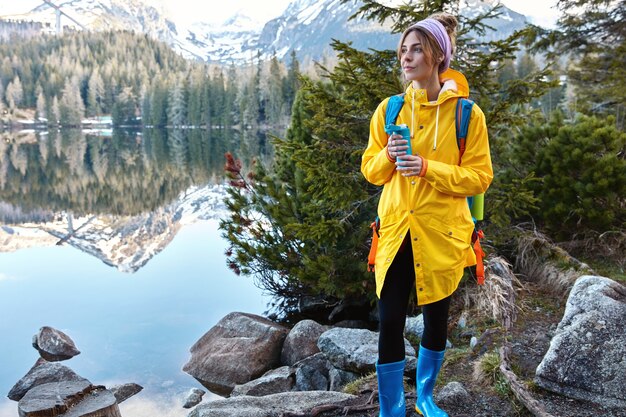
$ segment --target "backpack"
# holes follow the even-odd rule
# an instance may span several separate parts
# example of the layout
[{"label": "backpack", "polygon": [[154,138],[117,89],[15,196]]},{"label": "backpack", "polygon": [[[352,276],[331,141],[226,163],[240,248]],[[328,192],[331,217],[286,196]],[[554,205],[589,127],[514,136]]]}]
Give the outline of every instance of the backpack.
[{"label": "backpack", "polygon": [[[472,246],[477,258],[476,271],[477,281],[479,285],[484,284],[484,268],[483,259],[485,255],[480,244],[480,239],[484,238],[484,233],[476,227],[477,220],[483,220],[483,209],[484,193],[476,196],[467,197],[468,204],[475,226],[471,240]],[[457,145],[459,149],[459,166],[466,147],[466,141],[470,120],[471,113],[474,103],[471,99],[458,98],[455,114],[455,122]],[[385,121],[385,125],[394,124],[404,103],[404,93],[397,95],[391,96],[386,107]],[[375,221],[369,226],[372,228],[372,241],[368,258],[368,271],[374,272],[376,252],[377,248],[380,224],[380,219],[377,217]]]}]

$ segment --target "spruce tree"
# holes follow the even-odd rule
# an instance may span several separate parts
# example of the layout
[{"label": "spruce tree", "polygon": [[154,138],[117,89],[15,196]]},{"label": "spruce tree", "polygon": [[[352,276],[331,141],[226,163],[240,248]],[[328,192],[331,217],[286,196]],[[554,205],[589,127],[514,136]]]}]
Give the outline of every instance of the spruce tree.
[{"label": "spruce tree", "polygon": [[275,126],[280,124],[283,114],[284,105],[283,78],[281,72],[281,66],[275,53],[270,60],[270,64],[268,82],[267,118],[270,125]]},{"label": "spruce tree", "polygon": [[79,81],[77,77],[73,77],[72,79],[66,79],[62,94],[61,100],[59,102],[60,122],[63,127],[73,127],[80,126],[84,115],[84,106],[79,87]]},{"label": "spruce tree", "polygon": [[167,122],[168,126],[175,127],[180,127],[186,124],[186,108],[184,82],[180,77],[171,83],[169,91],[168,99]]},{"label": "spruce tree", "polygon": [[47,118],[46,109],[46,102],[43,90],[39,84],[37,87],[37,91],[36,114],[36,120],[43,119]]},{"label": "spruce tree", "polygon": [[[265,167],[257,168],[253,183],[242,175],[235,181],[229,204],[231,219],[222,225],[232,246],[230,264],[233,269],[260,279],[263,286],[278,297],[277,308],[289,313],[300,296],[311,295],[363,299],[374,299],[373,278],[366,270],[370,223],[375,219],[377,202],[381,189],[366,183],[359,170],[361,157],[368,140],[370,116],[383,98],[404,91],[395,51],[360,51],[345,43],[334,41],[332,46],[338,57],[338,63],[332,70],[321,66],[322,82],[303,78],[301,102],[294,106],[290,133],[285,141],[276,141],[275,173]],[[491,136],[497,142],[497,134],[525,121],[524,106],[533,98],[541,96],[551,84],[543,80],[549,70],[538,71],[503,88],[497,81],[497,70],[518,51],[526,32],[517,32],[506,40],[483,43],[467,37],[468,32],[488,31],[482,20],[498,14],[495,8],[474,19],[460,19],[464,27],[458,42],[458,56],[451,66],[464,72],[468,78],[473,97],[485,112]],[[458,10],[458,1],[444,2],[433,0],[397,8],[384,6],[375,1],[365,0],[358,14],[380,22],[392,20],[394,32],[399,33],[410,24],[435,12]],[[272,250],[275,243],[283,240],[285,250]],[[236,162],[229,163],[230,171],[240,175]],[[259,239],[268,228],[274,235]],[[296,134],[299,123],[307,134]],[[259,213],[260,217],[250,216],[246,213]]]},{"label": "spruce tree", "polygon": [[88,86],[88,98],[87,102],[88,106],[88,114],[91,116],[99,116],[101,113],[104,100],[104,83],[97,68],[96,68],[89,79]]},{"label": "spruce tree", "polygon": [[626,111],[626,67],[624,59],[626,55],[626,0],[559,0],[557,6],[561,14],[556,30],[550,31],[535,28],[538,37],[534,46],[549,53],[548,58],[554,60],[563,56],[568,56],[570,60],[568,73],[569,81],[575,86],[577,99],[576,106],[577,110],[592,113],[617,115],[618,126],[623,130],[626,125],[618,116]]}]

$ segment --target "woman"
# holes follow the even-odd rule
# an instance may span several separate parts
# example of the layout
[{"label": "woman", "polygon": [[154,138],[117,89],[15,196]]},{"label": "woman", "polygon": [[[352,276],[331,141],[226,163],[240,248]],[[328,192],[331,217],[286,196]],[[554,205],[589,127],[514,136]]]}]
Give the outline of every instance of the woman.
[{"label": "woman", "polygon": [[[380,320],[379,357],[376,365],[379,389],[380,417],[405,416],[403,374],[405,361],[404,326],[410,293],[415,283],[418,303],[422,308],[425,326],[419,349],[417,369],[417,392],[416,411],[427,417],[447,416],[433,401],[433,388],[443,360],[447,336],[448,313],[451,295],[456,289],[466,267],[477,263],[470,241],[474,226],[465,197],[482,193],[488,188],[493,176],[484,114],[477,105],[473,106],[465,151],[460,162],[455,129],[455,111],[458,99],[468,95],[467,82],[461,74],[448,70],[455,44],[457,20],[453,15],[441,13],[410,26],[402,35],[398,49],[398,57],[406,80],[410,82],[396,124],[406,124],[410,130],[412,155],[406,154],[407,142],[396,134],[389,136],[385,133],[385,111],[389,99],[385,99],[377,108],[371,120],[369,144],[362,158],[361,170],[368,182],[384,186],[378,209],[380,227],[375,269]],[[457,84],[457,89],[442,88],[440,81],[450,75]]]}]

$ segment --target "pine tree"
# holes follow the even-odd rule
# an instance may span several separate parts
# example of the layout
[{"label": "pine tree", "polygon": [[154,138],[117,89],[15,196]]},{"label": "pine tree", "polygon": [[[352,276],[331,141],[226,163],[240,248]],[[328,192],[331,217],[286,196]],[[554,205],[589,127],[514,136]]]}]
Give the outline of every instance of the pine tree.
[{"label": "pine tree", "polygon": [[528,53],[523,54],[517,63],[516,69],[517,73],[517,78],[522,79],[532,74],[537,72],[538,68],[537,63],[536,65],[534,58]]},{"label": "pine tree", "polygon": [[237,73],[234,64],[231,64],[228,69],[227,78],[225,85],[224,110],[224,124],[226,128],[230,128],[234,124],[235,108],[236,98],[238,94],[238,89],[236,81],[237,79]]},{"label": "pine tree", "polygon": [[268,89],[267,116],[269,124],[277,127],[280,123],[283,115],[284,103],[283,80],[280,63],[274,53],[270,61],[270,64],[268,82]]},{"label": "pine tree", "polygon": [[137,104],[137,99],[131,87],[124,87],[118,96],[113,107],[112,116],[113,124],[117,126],[128,126],[137,124],[136,116]]},{"label": "pine tree", "polygon": [[528,212],[537,226],[558,240],[570,240],[578,236],[583,237],[590,232],[603,233],[610,230],[626,228],[626,206],[623,199],[626,194],[626,133],[616,130],[614,118],[605,119],[582,116],[574,120],[566,121],[558,110],[547,120],[539,120],[521,128],[521,132],[506,151],[506,155],[512,162],[503,174],[515,178],[531,175],[538,179],[527,185],[538,198],[535,209]]},{"label": "pine tree", "polygon": [[308,201],[305,174],[296,164],[293,145],[312,143],[311,132],[305,125],[305,121],[311,117],[311,113],[304,108],[302,94],[296,97],[292,117],[292,121],[285,140],[276,139],[278,153],[273,173],[268,172],[259,162],[255,163],[253,172],[246,176],[242,173],[241,164],[233,159],[232,155],[227,155],[227,170],[230,174],[232,187],[228,190],[229,198],[225,201],[231,212],[231,217],[219,222],[224,235],[231,243],[227,263],[235,272],[255,276],[259,285],[275,297],[278,311],[293,311],[301,295],[319,287],[319,279],[328,280],[328,275],[323,271],[315,271],[308,266],[318,254],[314,241],[316,237],[303,235],[298,232],[298,224],[318,220],[309,218],[304,204]]},{"label": "pine tree", "polygon": [[36,107],[36,120],[39,120],[44,119],[47,117],[46,106],[46,102],[42,87],[39,84],[36,89],[37,98]]},{"label": "pine tree", "polygon": [[8,84],[5,93],[7,102],[10,108],[13,109],[17,108],[21,103],[23,98],[23,94],[24,94],[20,77],[16,75],[12,81]]},{"label": "pine tree", "polygon": [[212,118],[220,128],[223,128],[227,119],[225,103],[226,99],[225,81],[222,69],[217,68],[214,70],[213,83],[210,99],[210,106],[212,110]]},{"label": "pine tree", "polygon": [[71,79],[66,79],[65,85],[62,92],[62,96],[59,105],[60,118],[59,118],[61,125],[66,127],[73,126],[80,126],[84,115],[84,106],[80,92],[78,77],[74,77]]},{"label": "pine tree", "polygon": [[284,92],[286,104],[287,109],[290,111],[295,99],[296,94],[300,87],[299,77],[300,75],[300,66],[299,62],[297,58],[295,49],[290,52],[290,63],[288,69],[287,76],[284,81]]},{"label": "pine tree", "polygon": [[176,127],[183,127],[186,123],[186,105],[185,98],[184,81],[181,79],[176,79],[170,86],[168,99],[167,122],[169,126]]},{"label": "pine tree", "polygon": [[[626,51],[626,0],[559,0],[557,6],[561,13],[556,31],[546,31],[536,28],[538,39],[535,45],[539,50],[549,50],[548,59],[554,59],[566,55],[570,57],[568,76],[571,83],[576,87],[577,109],[585,112],[623,115],[626,110],[626,66],[624,62]],[[625,125],[623,116],[617,121],[622,130]]]},{"label": "pine tree", "polygon": [[[375,217],[380,188],[368,185],[359,171],[361,155],[367,143],[370,117],[378,104],[386,97],[403,91],[395,51],[360,51],[345,43],[334,41],[332,45],[339,61],[332,70],[322,67],[324,82],[303,78],[301,103],[294,107],[289,139],[276,142],[276,174],[267,174],[268,169],[258,168],[253,182],[247,182],[242,174],[235,183],[228,204],[232,214],[230,222],[221,224],[231,245],[230,267],[242,273],[253,275],[263,283],[265,288],[277,296],[277,310],[292,311],[298,297],[313,294],[329,297],[358,298],[375,298],[371,276],[366,272],[369,226]],[[532,98],[541,96],[551,84],[543,80],[549,71],[539,71],[504,88],[497,81],[498,66],[513,58],[525,33],[516,33],[506,40],[481,44],[464,36],[470,30],[487,30],[482,21],[498,12],[491,10],[472,20],[462,19],[464,29],[458,43],[458,58],[452,65],[466,74],[473,92],[472,96],[486,113],[491,138],[526,121],[528,116],[520,111]],[[382,22],[393,21],[394,32],[400,32],[409,24],[425,17],[434,12],[458,8],[458,2],[425,1],[418,9],[413,5],[396,8],[384,6],[375,1],[365,0],[358,14]],[[231,172],[241,172],[234,161],[228,165]],[[303,125],[305,134],[295,134],[299,123]],[[304,112],[307,117],[299,117],[298,112]],[[236,193],[247,195],[243,200]]]},{"label": "pine tree", "polygon": [[53,96],[52,104],[49,110],[48,119],[48,123],[50,124],[56,125],[60,123],[61,115],[59,102],[57,96]]},{"label": "pine tree", "polygon": [[97,68],[95,68],[89,80],[88,85],[88,98],[87,102],[88,114],[91,116],[98,116],[101,114],[104,101],[105,92],[104,89],[104,83]]}]

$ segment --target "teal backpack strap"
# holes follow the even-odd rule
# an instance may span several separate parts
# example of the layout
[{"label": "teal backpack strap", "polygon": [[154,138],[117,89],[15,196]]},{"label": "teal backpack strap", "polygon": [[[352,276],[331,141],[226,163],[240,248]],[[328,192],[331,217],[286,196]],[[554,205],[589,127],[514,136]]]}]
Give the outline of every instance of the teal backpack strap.
[{"label": "teal backpack strap", "polygon": [[457,102],[455,117],[456,137],[459,150],[459,165],[461,164],[462,158],[466,148],[466,142],[472,109],[474,102],[468,99],[460,98]]},{"label": "teal backpack strap", "polygon": [[404,103],[404,93],[392,96],[391,96],[387,104],[385,118],[385,126],[391,124],[395,124],[400,111]]}]

